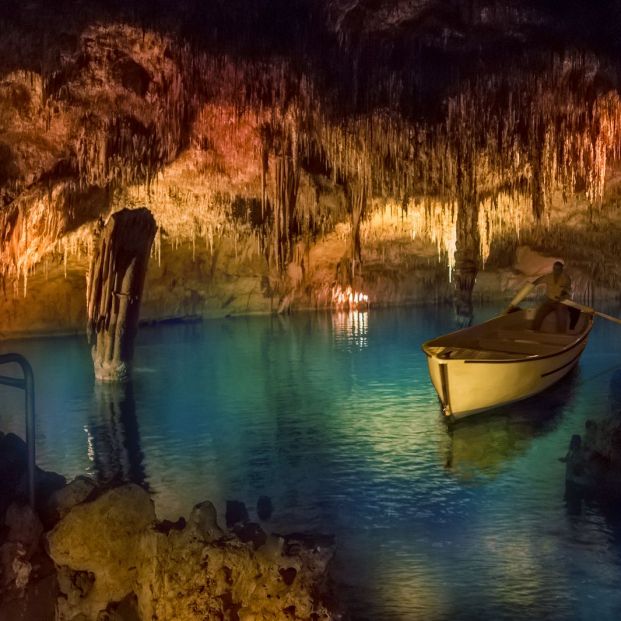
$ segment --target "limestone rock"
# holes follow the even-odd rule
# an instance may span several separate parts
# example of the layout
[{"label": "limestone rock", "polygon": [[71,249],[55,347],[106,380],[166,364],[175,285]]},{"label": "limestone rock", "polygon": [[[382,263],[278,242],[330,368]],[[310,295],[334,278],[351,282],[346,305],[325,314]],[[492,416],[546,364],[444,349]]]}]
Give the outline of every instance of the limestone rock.
[{"label": "limestone rock", "polygon": [[209,501],[205,501],[196,505],[192,510],[188,524],[188,530],[199,539],[207,542],[219,539],[223,534],[217,523],[217,513],[213,504]]},{"label": "limestone rock", "polygon": [[68,484],[52,493],[46,507],[46,514],[55,522],[62,518],[75,506],[87,500],[97,487],[96,483],[92,478],[85,476],[78,476]]},{"label": "limestone rock", "polygon": [[129,377],[134,350],[134,342],[137,332],[141,300],[150,251],[157,227],[153,216],[147,208],[125,209],[112,214],[96,237],[96,250],[93,254],[87,280],[88,317],[87,332],[89,342],[92,346],[92,354],[96,379],[104,381],[126,381]]},{"label": "limestone rock", "polygon": [[138,486],[129,484],[108,491],[94,501],[75,506],[47,536],[50,555],[57,565],[67,566],[74,570],[92,572],[96,578],[92,589],[82,601],[80,611],[94,618],[100,611],[105,609],[109,601],[120,601],[131,592],[137,578],[137,565],[141,557],[141,540],[155,520],[154,504],[146,491]]},{"label": "limestone rock", "polygon": [[265,544],[259,548],[259,554],[264,557],[269,561],[274,561],[283,555],[284,545],[284,538],[277,535],[271,534],[267,536]]},{"label": "limestone rock", "polygon": [[264,521],[269,520],[271,516],[273,511],[273,507],[271,499],[267,496],[260,496],[257,502],[257,515],[260,520]]},{"label": "limestone rock", "polygon": [[5,524],[8,529],[7,541],[12,542],[17,542],[23,545],[25,551],[28,557],[32,555],[38,546],[40,538],[43,532],[43,527],[37,515],[31,507],[27,504],[12,503],[7,510],[5,518]]},{"label": "limestone rock", "polygon": [[585,424],[585,431],[583,436],[577,435],[572,436],[568,452],[564,460],[566,464],[566,481],[572,487],[572,491],[579,490],[592,494],[605,496],[609,500],[621,501],[621,413],[616,412],[598,422],[587,420]]},{"label": "limestone rock", "polygon": [[142,621],[137,608],[137,601],[136,596],[132,593],[119,602],[114,602],[108,605],[105,611],[101,612],[97,617],[97,621]]},{"label": "limestone rock", "polygon": [[238,523],[243,523],[247,522],[249,518],[247,509],[244,503],[236,500],[227,500],[226,505],[226,513],[225,515],[227,528],[230,528]]},{"label": "limestone rock", "polygon": [[16,597],[7,596],[4,592],[0,598],[0,621],[55,621],[55,605],[58,592],[56,581],[56,576],[52,573],[36,581],[31,581],[27,588]]},{"label": "limestone rock", "polygon": [[260,525],[254,522],[247,522],[243,524],[236,524],[232,530],[243,543],[251,542],[256,550],[266,543],[267,535],[260,526]]},{"label": "limestone rock", "polygon": [[16,498],[19,493],[18,489],[20,480],[26,471],[27,463],[27,454],[25,442],[15,434],[9,433],[0,437],[0,523],[7,508]]},{"label": "limestone rock", "polygon": [[31,569],[26,548],[21,542],[6,542],[0,548],[0,592],[9,589],[21,590],[27,583]]},{"label": "limestone rock", "polygon": [[[333,550],[321,546],[328,541],[298,534],[292,539],[266,535],[256,523],[236,521],[234,532],[226,534],[219,528],[215,508],[209,501],[196,505],[187,523],[182,520],[165,528],[156,522],[152,503],[147,493],[135,485],[125,485],[107,492],[95,500],[75,505],[47,536],[50,554],[58,566],[59,585],[62,596],[58,599],[57,621],[71,621],[79,615],[88,620],[131,621],[138,618],[154,621],[194,621],[198,619],[336,619],[324,601],[321,592]],[[247,515],[239,502],[237,517]]]}]

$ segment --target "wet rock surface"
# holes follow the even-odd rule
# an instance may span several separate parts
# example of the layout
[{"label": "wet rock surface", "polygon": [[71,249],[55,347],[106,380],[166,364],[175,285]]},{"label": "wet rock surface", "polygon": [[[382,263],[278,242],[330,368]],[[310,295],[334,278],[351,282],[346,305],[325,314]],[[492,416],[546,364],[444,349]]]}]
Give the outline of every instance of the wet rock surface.
[{"label": "wet rock surface", "polygon": [[561,252],[584,269],[598,287],[616,287],[621,279],[612,229],[621,227],[604,207],[618,203],[619,173],[619,30],[621,15],[616,2],[570,3],[525,1],[445,2],[429,0],[231,0],[227,3],[126,1],[121,3],[60,0],[56,2],[7,0],[0,5],[0,272],[4,297],[0,298],[0,332],[13,334],[82,329],[85,320],[84,269],[93,251],[90,234],[96,221],[123,207],[148,206],[158,223],[152,272],[147,277],[142,317],[153,320],[330,307],[346,287],[369,296],[372,306],[454,300],[458,317],[466,323],[483,266],[504,267],[520,238],[546,253]]},{"label": "wet rock surface", "polygon": [[0,620],[111,621],[223,619],[307,619],[328,620],[341,618],[327,572],[335,549],[333,537],[309,534],[275,535],[266,533],[260,525],[249,521],[244,503],[232,501],[232,530],[219,527],[215,506],[207,500],[196,505],[187,520],[158,522],[150,494],[134,483],[102,488],[86,477],[79,477],[62,488],[54,488],[39,499],[36,512],[24,501],[17,484],[25,468],[25,446],[17,436],[0,435],[0,444],[8,449],[0,454],[0,470],[13,476],[0,479],[1,508],[0,551]]},{"label": "wet rock surface", "polygon": [[589,419],[585,423],[583,434],[572,436],[567,454],[564,459],[566,463],[566,479],[569,494],[593,496],[605,501],[621,505],[621,371],[617,370],[612,374],[609,393],[610,411],[608,415],[597,421]]},{"label": "wet rock surface", "polygon": [[583,435],[574,435],[571,440],[566,458],[566,482],[576,490],[579,490],[617,502],[621,502],[621,411],[600,422],[590,420],[586,421]]},{"label": "wet rock surface", "polygon": [[[27,458],[26,445],[19,437],[12,434],[0,434],[0,620],[5,621],[53,620],[55,604],[58,591],[54,565],[42,546],[43,524],[38,510],[33,510],[27,503],[26,470]],[[54,474],[38,471],[39,479],[36,486],[37,498],[37,508],[44,506],[53,492],[64,482],[64,478]]]}]

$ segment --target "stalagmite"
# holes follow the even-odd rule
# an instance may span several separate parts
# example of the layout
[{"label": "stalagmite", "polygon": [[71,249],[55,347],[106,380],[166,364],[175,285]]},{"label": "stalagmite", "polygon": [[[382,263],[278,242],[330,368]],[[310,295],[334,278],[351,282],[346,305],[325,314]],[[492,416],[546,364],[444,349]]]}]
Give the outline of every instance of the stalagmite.
[{"label": "stalagmite", "polygon": [[92,259],[87,281],[87,335],[91,346],[96,379],[104,381],[123,381],[129,379],[133,355],[134,341],[137,330],[141,299],[149,255],[156,230],[156,223],[150,211],[144,208],[133,210],[124,209],[111,215],[106,224],[95,233],[100,236]]}]

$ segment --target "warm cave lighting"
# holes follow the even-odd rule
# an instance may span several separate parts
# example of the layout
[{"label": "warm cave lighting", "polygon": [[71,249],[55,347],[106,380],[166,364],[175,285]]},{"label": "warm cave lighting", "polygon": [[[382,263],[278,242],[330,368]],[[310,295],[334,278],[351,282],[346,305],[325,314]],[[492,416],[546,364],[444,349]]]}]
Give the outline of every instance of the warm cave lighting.
[{"label": "warm cave lighting", "polygon": [[332,304],[334,308],[341,310],[360,310],[367,309],[369,305],[369,296],[361,292],[354,291],[350,286],[343,290],[340,286],[333,287],[332,298]]}]

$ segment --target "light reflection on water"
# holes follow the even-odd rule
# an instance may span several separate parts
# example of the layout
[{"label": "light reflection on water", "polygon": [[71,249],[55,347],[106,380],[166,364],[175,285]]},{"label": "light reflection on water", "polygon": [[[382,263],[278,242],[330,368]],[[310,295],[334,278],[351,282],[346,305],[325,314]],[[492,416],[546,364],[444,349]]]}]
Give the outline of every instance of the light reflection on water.
[{"label": "light reflection on water", "polygon": [[[146,484],[154,493],[159,516],[175,519],[205,497],[214,501],[222,517],[226,499],[245,500],[252,516],[258,496],[271,496],[275,513],[265,529],[281,532],[301,529],[335,533],[339,542],[334,572],[357,619],[621,619],[621,526],[618,519],[589,504],[568,506],[564,499],[564,465],[557,460],[565,454],[572,433],[581,433],[587,417],[600,418],[610,410],[610,381],[614,365],[621,365],[621,331],[614,325],[598,321],[578,370],[546,395],[446,428],[419,343],[452,328],[448,308],[416,308],[359,313],[303,314],[290,317],[237,318],[194,325],[145,328],[139,334],[134,384],[124,389],[94,385],[88,348],[81,337],[5,344],[0,350],[18,350],[32,360],[37,386],[39,464],[71,476],[85,472],[101,478],[129,478]],[[0,429],[23,433],[22,396],[0,386]]]}]

